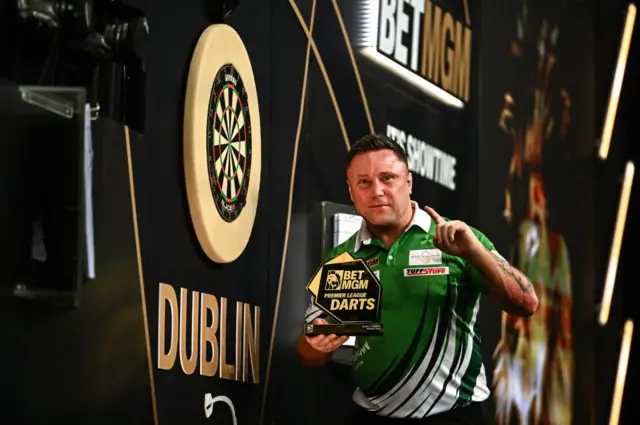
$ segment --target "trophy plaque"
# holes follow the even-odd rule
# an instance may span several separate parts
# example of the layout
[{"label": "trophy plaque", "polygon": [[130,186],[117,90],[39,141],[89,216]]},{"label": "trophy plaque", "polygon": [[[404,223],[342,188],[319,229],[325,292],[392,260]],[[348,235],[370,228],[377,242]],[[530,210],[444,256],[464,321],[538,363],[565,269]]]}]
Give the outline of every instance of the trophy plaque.
[{"label": "trophy plaque", "polygon": [[320,266],[306,287],[307,291],[314,296],[314,305],[327,314],[336,323],[320,324],[309,323],[304,325],[304,333],[308,336],[323,334],[347,335],[351,336],[364,335],[382,335],[383,327],[380,321],[382,287],[378,279],[362,259],[356,259],[348,252],[339,255],[329,260]]}]

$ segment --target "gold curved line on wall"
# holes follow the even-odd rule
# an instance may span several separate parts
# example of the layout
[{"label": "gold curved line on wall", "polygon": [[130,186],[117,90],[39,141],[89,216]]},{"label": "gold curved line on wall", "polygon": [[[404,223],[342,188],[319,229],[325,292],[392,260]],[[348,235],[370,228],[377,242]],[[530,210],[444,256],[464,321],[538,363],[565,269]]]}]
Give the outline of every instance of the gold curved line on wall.
[{"label": "gold curved line on wall", "polygon": [[470,13],[469,9],[468,0],[463,0],[463,1],[465,16],[466,25],[471,26],[471,22]]},{"label": "gold curved line on wall", "polygon": [[144,288],[143,268],[141,258],[141,253],[138,226],[137,210],[136,203],[131,150],[130,145],[130,134],[128,126],[125,126],[124,129],[126,145],[127,161],[129,182],[132,214],[132,219],[134,231],[134,237],[136,248],[137,265],[144,325],[146,345],[152,401],[154,420],[154,424],[158,425],[157,406],[156,401],[155,388],[152,359],[151,354],[150,341],[146,303],[146,298]]},{"label": "gold curved line on wall", "polygon": [[344,140],[347,150],[350,150],[350,144],[346,129],[334,91],[319,51],[310,31],[305,22],[300,11],[295,2],[295,0],[288,0],[301,25],[309,41],[309,45],[313,51],[331,98],[334,108]]},{"label": "gold curved line on wall", "polygon": [[370,132],[372,135],[375,131],[370,112],[368,103],[357,64],[349,38],[340,9],[337,3],[337,0],[332,0],[333,7],[348,51],[362,100],[369,126]]},{"label": "gold curved line on wall", "polygon": [[[284,244],[277,290],[274,316],[268,354],[263,395],[259,425],[263,424],[268,392],[268,388],[270,380],[271,365],[279,311],[282,286],[286,262],[292,212],[293,196],[294,191],[298,151],[303,121],[306,96],[307,82],[312,38],[308,37],[304,71],[297,127],[294,145],[290,183],[286,224],[285,229]],[[313,0],[310,22],[310,30],[309,34],[312,34],[315,20],[316,0]]]}]

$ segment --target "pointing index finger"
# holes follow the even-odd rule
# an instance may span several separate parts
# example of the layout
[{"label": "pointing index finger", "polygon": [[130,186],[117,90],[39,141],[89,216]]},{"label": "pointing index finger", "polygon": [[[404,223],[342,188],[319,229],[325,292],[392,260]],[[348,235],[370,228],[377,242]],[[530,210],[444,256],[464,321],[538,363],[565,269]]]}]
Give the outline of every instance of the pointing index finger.
[{"label": "pointing index finger", "polygon": [[440,215],[432,208],[428,206],[425,206],[424,209],[430,216],[434,221],[436,225],[439,224],[444,223],[444,221]]}]

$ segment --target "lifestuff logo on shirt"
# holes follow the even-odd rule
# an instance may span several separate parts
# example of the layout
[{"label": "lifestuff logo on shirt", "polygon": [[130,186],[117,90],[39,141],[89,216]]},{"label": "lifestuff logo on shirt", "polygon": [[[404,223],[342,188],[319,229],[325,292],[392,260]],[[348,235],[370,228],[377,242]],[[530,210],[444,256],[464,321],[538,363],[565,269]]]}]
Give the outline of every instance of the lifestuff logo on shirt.
[{"label": "lifestuff logo on shirt", "polygon": [[416,267],[412,268],[404,268],[404,276],[407,277],[419,276],[448,275],[449,273],[449,267]]}]

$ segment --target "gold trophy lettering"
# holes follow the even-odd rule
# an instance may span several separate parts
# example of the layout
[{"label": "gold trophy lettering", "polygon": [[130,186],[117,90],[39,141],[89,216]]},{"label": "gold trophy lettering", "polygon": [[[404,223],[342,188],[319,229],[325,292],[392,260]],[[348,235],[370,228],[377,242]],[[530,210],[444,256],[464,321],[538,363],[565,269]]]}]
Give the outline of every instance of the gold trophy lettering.
[{"label": "gold trophy lettering", "polygon": [[329,324],[304,324],[304,331],[306,335],[330,334],[356,336],[361,335],[382,335],[383,327],[380,321],[380,304],[382,296],[382,286],[376,276],[362,259],[356,259],[349,253],[343,253],[327,261],[320,266],[306,287],[307,291],[314,296],[314,304],[329,316]]}]

